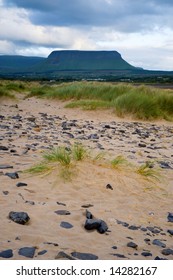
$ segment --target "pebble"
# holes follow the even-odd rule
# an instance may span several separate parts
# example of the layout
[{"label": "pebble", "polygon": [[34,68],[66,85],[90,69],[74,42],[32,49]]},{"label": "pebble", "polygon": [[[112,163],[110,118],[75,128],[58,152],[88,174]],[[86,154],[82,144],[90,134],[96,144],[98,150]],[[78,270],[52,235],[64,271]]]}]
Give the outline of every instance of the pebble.
[{"label": "pebble", "polygon": [[13,256],[13,251],[10,249],[5,250],[0,252],[0,257],[3,258],[12,258]]},{"label": "pebble", "polygon": [[47,250],[43,250],[39,252],[38,251],[38,255],[43,255],[47,253]]},{"label": "pebble", "polygon": [[173,250],[169,248],[165,249],[164,249],[160,252],[164,255],[173,255]]},{"label": "pebble", "polygon": [[137,249],[138,247],[138,245],[137,244],[133,242],[129,242],[128,244],[127,242],[127,247],[134,248],[132,249]]},{"label": "pebble", "polygon": [[69,255],[63,251],[60,251],[56,257],[54,258],[56,259],[69,260],[75,260],[75,258]]},{"label": "pebble", "polygon": [[147,257],[152,256],[152,253],[147,251],[145,251],[141,253],[142,256]]},{"label": "pebble", "polygon": [[106,223],[102,220],[98,219],[87,219],[84,226],[85,228],[85,229],[89,230],[93,230],[95,229],[101,234],[105,233],[108,229],[108,227]]},{"label": "pebble", "polygon": [[54,212],[58,215],[70,215],[71,213],[69,211],[65,210],[58,210]]},{"label": "pebble", "polygon": [[73,228],[73,225],[67,222],[62,221],[60,225],[62,228],[70,229]]},{"label": "pebble", "polygon": [[173,222],[173,213],[169,212],[167,217],[168,221],[169,222]]},{"label": "pebble", "polygon": [[36,248],[34,247],[22,247],[24,248],[20,248],[18,252],[18,254],[24,256],[28,258],[33,258],[35,253]]},{"label": "pebble", "polygon": [[19,182],[15,185],[18,187],[22,187],[27,186],[27,184],[22,182]]},{"label": "pebble", "polygon": [[166,248],[166,244],[165,244],[159,240],[158,239],[154,239],[156,240],[153,240],[152,244],[163,248]]},{"label": "pebble", "polygon": [[3,151],[8,151],[10,149],[8,147],[4,146],[0,146],[0,150]]},{"label": "pebble", "polygon": [[18,179],[19,177],[18,173],[16,172],[12,173],[6,173],[4,174],[12,179]]},{"label": "pebble", "polygon": [[106,186],[106,190],[107,189],[113,190],[113,187],[109,184],[107,184]]},{"label": "pebble", "polygon": [[15,212],[11,211],[9,214],[9,218],[16,223],[24,225],[24,224],[29,223],[27,222],[31,219],[30,218],[26,212]]},{"label": "pebble", "polygon": [[171,235],[173,235],[173,230],[168,230],[167,232]]},{"label": "pebble", "polygon": [[11,165],[0,165],[0,169],[12,169],[14,167]]},{"label": "pebble", "polygon": [[99,257],[93,254],[87,253],[73,252],[70,254],[75,258],[79,259],[80,260],[97,260],[98,258]]}]

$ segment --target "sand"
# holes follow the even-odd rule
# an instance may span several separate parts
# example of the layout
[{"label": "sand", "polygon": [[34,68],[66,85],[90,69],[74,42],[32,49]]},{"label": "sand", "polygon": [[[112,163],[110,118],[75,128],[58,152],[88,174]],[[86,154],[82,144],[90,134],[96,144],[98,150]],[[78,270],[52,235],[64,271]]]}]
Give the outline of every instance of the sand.
[{"label": "sand", "polygon": [[[19,254],[19,249],[27,247],[36,249],[32,259],[47,259],[52,260],[57,258],[58,253],[62,251],[71,256],[72,252],[88,253],[96,256],[101,260],[128,259],[153,259],[157,257],[169,259],[173,259],[173,254],[165,255],[162,249],[169,248],[173,250],[172,236],[166,231],[173,230],[173,223],[169,222],[167,218],[169,212],[173,212],[173,124],[165,121],[145,122],[117,118],[112,111],[83,111],[79,109],[64,109],[64,102],[31,98],[23,100],[22,95],[18,94],[18,100],[0,100],[0,107],[0,138],[0,146],[8,147],[8,151],[0,150],[0,165],[13,165],[12,169],[0,169],[0,201],[1,209],[0,232],[0,253],[12,249],[11,259],[28,259],[28,257]],[[42,160],[42,153],[54,146],[61,145],[69,146],[76,141],[80,142],[91,150],[92,155],[105,151],[106,160],[122,154],[133,166],[122,166],[115,170],[105,161],[93,161],[89,158],[76,164],[72,169],[73,175],[69,180],[62,178],[59,167],[55,167],[53,171],[47,174],[31,175],[23,171],[38,163]],[[86,219],[86,208],[95,216],[93,217],[104,220],[108,226],[108,231],[102,235],[97,230],[87,231],[84,227]],[[135,169],[147,160],[154,160],[154,166],[162,176],[158,179],[147,178],[136,173]],[[21,225],[10,220],[8,216],[10,211],[28,212],[30,219],[27,224]],[[8,172],[16,172],[20,175],[17,180],[4,175]],[[57,215],[58,210],[68,210],[71,215]],[[70,223],[73,227],[64,229],[61,225],[62,221]],[[163,242],[163,247],[152,244],[155,239]],[[138,245],[136,249],[126,246],[131,241]],[[28,186],[19,187],[15,185],[20,182],[24,182]],[[107,184],[111,185],[113,190],[106,188]],[[149,252],[148,256],[143,256],[142,252]],[[1,255],[0,259],[4,259]]]}]

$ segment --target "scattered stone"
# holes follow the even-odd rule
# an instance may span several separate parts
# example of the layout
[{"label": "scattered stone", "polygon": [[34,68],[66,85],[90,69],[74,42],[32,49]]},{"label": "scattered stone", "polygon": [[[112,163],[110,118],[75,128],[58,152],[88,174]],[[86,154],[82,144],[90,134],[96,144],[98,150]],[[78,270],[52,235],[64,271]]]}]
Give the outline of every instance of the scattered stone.
[{"label": "scattered stone", "polygon": [[160,163],[160,167],[163,169],[173,169],[169,164],[169,163],[161,161],[162,162],[158,162]]},{"label": "scattered stone", "polygon": [[141,231],[146,232],[147,230],[147,228],[142,228],[144,227],[140,228]]},{"label": "scattered stone", "polygon": [[19,182],[15,185],[18,187],[22,187],[27,186],[27,183]]},{"label": "scattered stone", "polygon": [[173,222],[173,213],[169,212],[167,217],[168,221],[169,222]]},{"label": "scattered stone", "polygon": [[0,146],[0,150],[4,151],[8,151],[9,150],[8,147],[4,146]]},{"label": "scattered stone", "polygon": [[9,258],[13,257],[13,251],[10,249],[3,251],[0,252],[0,257],[3,258]]},{"label": "scattered stone", "polygon": [[61,222],[60,226],[63,228],[69,229],[73,228],[73,225],[67,222]]},{"label": "scattered stone", "polygon": [[147,257],[152,256],[152,253],[148,251],[145,251],[141,253],[142,256]]},{"label": "scattered stone", "polygon": [[43,250],[39,252],[38,251],[38,255],[43,255],[47,253],[47,250]]},{"label": "scattered stone", "polygon": [[70,215],[71,213],[69,211],[65,210],[58,210],[54,212],[58,215]]},{"label": "scattered stone", "polygon": [[59,202],[55,202],[59,205],[62,206],[66,206],[66,204]]},{"label": "scattered stone", "polygon": [[25,203],[27,203],[31,205],[35,205],[35,202],[33,201],[25,201]]},{"label": "scattered stone", "polygon": [[162,258],[158,256],[156,256],[154,260],[168,260],[166,258]]},{"label": "scattered stone", "polygon": [[30,218],[26,212],[15,212],[11,211],[9,214],[9,218],[16,223],[22,224],[23,225],[27,223],[29,223],[27,222],[31,219]]},{"label": "scattered stone", "polygon": [[35,253],[36,248],[34,247],[22,247],[24,248],[20,248],[18,252],[18,254],[24,256],[28,258],[33,258]]},{"label": "scattered stone", "polygon": [[69,260],[75,260],[75,258],[69,255],[62,251],[61,250],[55,258],[56,259]]},{"label": "scattered stone", "polygon": [[164,249],[160,252],[164,255],[173,255],[173,250],[169,248],[165,249]]},{"label": "scattered stone", "polygon": [[106,187],[108,189],[113,190],[113,187],[109,184],[107,184]]},{"label": "scattered stone", "polygon": [[0,169],[10,169],[14,167],[11,165],[0,165]]},{"label": "scattered stone", "polygon": [[105,223],[102,219],[101,222],[101,223],[97,230],[100,234],[103,234],[108,231],[108,227],[106,223],[106,221]]},{"label": "scattered stone", "polygon": [[12,179],[18,179],[19,177],[18,173],[16,172],[12,173],[6,173],[4,174]]},{"label": "scattered stone", "polygon": [[83,208],[90,208],[94,206],[95,205],[90,204],[86,204],[81,206]]},{"label": "scattered stone", "polygon": [[137,244],[133,242],[129,242],[128,244],[127,242],[127,247],[134,248],[132,249],[137,249],[138,245]]},{"label": "scattered stone", "polygon": [[132,225],[128,227],[128,229],[133,230],[137,230],[141,227],[138,226]]},{"label": "scattered stone", "polygon": [[153,240],[152,244],[163,248],[166,248],[166,244],[165,244],[159,240],[158,239],[154,239],[156,240]]},{"label": "scattered stone", "polygon": [[55,247],[59,246],[58,243],[50,242],[44,242],[44,244],[51,245],[55,246]]},{"label": "scattered stone", "polygon": [[146,144],[142,143],[139,143],[138,146],[142,148],[142,147],[146,147]]},{"label": "scattered stone", "polygon": [[115,250],[119,248],[116,246],[112,246],[112,250],[113,249]]},{"label": "scattered stone", "polygon": [[168,230],[167,232],[171,235],[173,235],[173,230]]},{"label": "scattered stone", "polygon": [[75,258],[82,260],[97,260],[98,258],[99,257],[93,254],[85,253],[76,252],[72,252],[71,255]]},{"label": "scattered stone", "polygon": [[4,196],[5,195],[8,195],[9,193],[9,191],[3,191]]},{"label": "scattered stone", "polygon": [[112,254],[112,255],[117,257],[120,258],[127,258],[125,255],[121,254]]}]

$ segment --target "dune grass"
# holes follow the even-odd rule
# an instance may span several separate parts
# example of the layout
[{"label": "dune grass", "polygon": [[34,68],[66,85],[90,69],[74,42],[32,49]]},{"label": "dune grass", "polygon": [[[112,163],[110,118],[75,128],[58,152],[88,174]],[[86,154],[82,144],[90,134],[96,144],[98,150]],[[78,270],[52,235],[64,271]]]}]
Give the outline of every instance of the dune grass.
[{"label": "dune grass", "polygon": [[88,82],[84,81],[82,82],[78,82],[64,83],[51,86],[48,85],[33,87],[27,97],[36,96],[43,98],[52,98],[61,100],[66,101],[71,101],[66,106],[66,108],[72,108],[79,107],[85,110],[109,109],[113,110],[115,114],[121,117],[130,116],[135,119],[147,120],[164,119],[169,120],[173,120],[173,91],[156,88],[151,87],[142,85],[143,86],[137,86],[130,84],[120,83],[114,84],[106,82]]},{"label": "dune grass", "polygon": [[146,162],[138,167],[136,170],[137,174],[139,174],[145,178],[147,179],[152,178],[158,180],[160,180],[160,176],[161,178],[159,171],[153,168],[153,164],[152,163],[147,161],[148,162]]}]

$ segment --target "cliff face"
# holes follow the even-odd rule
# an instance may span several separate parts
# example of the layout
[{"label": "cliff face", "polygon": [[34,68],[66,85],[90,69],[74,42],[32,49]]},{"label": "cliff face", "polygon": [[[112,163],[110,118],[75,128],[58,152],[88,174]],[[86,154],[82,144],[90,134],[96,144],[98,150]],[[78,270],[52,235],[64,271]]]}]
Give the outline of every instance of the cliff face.
[{"label": "cliff face", "polygon": [[51,65],[57,68],[57,70],[126,70],[130,70],[135,69],[135,68],[124,60],[122,58],[120,54],[116,51],[82,51],[70,50],[68,51],[53,51],[48,57],[46,62],[49,66]]}]

